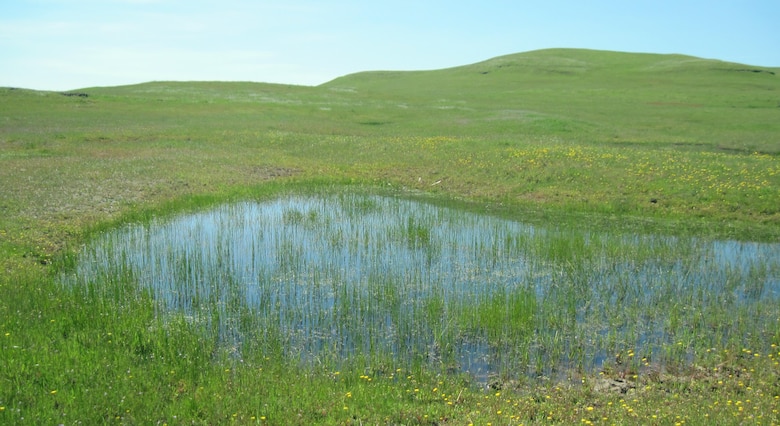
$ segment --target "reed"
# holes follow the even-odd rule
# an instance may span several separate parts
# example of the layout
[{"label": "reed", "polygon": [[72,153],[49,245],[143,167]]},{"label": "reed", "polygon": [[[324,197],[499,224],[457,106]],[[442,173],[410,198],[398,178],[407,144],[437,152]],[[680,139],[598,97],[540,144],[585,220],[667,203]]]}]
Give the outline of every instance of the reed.
[{"label": "reed", "polygon": [[228,204],[208,211],[107,232],[86,247],[63,279],[67,286],[95,300],[125,301],[140,294],[156,301],[157,317],[188,321],[238,359],[255,352],[277,355],[306,368],[363,368],[376,364],[425,367],[449,373],[472,372],[474,380],[485,381],[494,376],[509,380],[626,368],[638,374],[660,368],[678,370],[694,364],[707,349],[721,347],[763,348],[777,336],[780,247],[775,244],[741,243],[553,228],[545,229],[411,200],[355,193],[291,196],[255,203]]}]

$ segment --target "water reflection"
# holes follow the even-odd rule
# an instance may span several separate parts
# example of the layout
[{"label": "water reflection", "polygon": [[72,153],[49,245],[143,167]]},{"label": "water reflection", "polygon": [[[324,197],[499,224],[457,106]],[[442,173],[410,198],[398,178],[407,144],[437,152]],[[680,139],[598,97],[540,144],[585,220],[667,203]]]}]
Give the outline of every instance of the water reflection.
[{"label": "water reflection", "polygon": [[128,226],[102,235],[82,251],[76,270],[64,280],[74,286],[115,281],[118,276],[154,293],[162,312],[177,312],[212,326],[226,343],[266,350],[268,345],[279,345],[287,356],[306,362],[341,363],[356,359],[389,359],[398,364],[424,364],[455,371],[467,371],[485,381],[489,374],[532,375],[551,374],[558,370],[596,368],[628,349],[656,362],[687,362],[700,348],[735,343],[770,342],[780,294],[780,244],[713,242],[654,236],[614,235],[547,229],[408,200],[357,194],[314,196],[289,196],[270,201],[231,204],[169,220]]}]

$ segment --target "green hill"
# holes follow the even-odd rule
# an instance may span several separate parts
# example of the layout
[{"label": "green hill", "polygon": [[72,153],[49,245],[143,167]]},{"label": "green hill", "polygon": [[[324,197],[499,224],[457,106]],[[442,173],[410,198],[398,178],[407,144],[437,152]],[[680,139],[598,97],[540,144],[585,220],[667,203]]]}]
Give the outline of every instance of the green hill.
[{"label": "green hill", "polygon": [[130,86],[82,89],[87,93],[97,96],[160,102],[275,106],[280,113],[304,117],[313,133],[325,128],[328,133],[356,133],[442,134],[503,139],[520,135],[558,135],[568,139],[591,143],[625,144],[648,143],[697,149],[772,153],[780,153],[780,69],[746,65],[681,55],[628,53],[574,49],[548,49],[497,57],[474,64],[433,71],[372,71],[346,75],[316,87],[255,83],[198,82],[156,82]]},{"label": "green hill", "polygon": [[[572,137],[604,142],[629,143],[649,141],[701,145],[716,148],[777,153],[780,149],[776,136],[780,133],[780,79],[777,68],[764,68],[680,55],[643,54],[569,49],[550,49],[503,56],[475,64],[435,71],[403,72],[365,72],[341,77],[323,85],[327,89],[359,93],[368,98],[381,99],[391,98],[397,101],[463,111],[458,122],[471,122],[477,132],[492,133],[503,126],[507,132],[564,132]],[[474,120],[490,120],[488,126],[478,126]]]}]

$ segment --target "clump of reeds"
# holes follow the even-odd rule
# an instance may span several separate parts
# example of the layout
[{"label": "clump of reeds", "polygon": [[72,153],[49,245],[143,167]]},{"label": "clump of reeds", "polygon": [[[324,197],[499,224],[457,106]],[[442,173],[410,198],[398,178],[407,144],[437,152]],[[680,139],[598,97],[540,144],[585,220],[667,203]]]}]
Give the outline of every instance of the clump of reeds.
[{"label": "clump of reeds", "polygon": [[404,199],[345,193],[310,197],[294,196],[263,202],[233,204],[173,219],[133,225],[103,234],[84,249],[65,282],[94,297],[116,299],[146,292],[156,299],[162,321],[173,313],[192,322],[241,356],[247,351],[275,354],[304,365],[353,366],[373,364],[433,367],[448,371],[514,377],[566,374],[606,367],[638,372],[645,366],[676,368],[690,364],[712,347],[761,347],[779,338],[780,245],[705,241],[649,235],[600,234],[562,227],[545,229]]}]

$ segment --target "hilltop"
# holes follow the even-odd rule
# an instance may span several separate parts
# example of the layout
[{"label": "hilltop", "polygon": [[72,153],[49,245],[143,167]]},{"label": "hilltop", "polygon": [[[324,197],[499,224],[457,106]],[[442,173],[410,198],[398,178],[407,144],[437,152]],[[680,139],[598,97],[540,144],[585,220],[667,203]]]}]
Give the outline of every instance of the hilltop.
[{"label": "hilltop", "polygon": [[[499,120],[518,119],[528,124],[529,118],[534,118],[534,128],[556,132],[563,129],[569,136],[615,142],[637,142],[644,140],[682,144],[700,144],[727,149],[776,153],[780,150],[775,137],[780,130],[780,70],[674,54],[648,54],[569,49],[549,49],[497,57],[474,64],[433,71],[377,71],[356,73],[339,78],[320,86],[333,91],[348,92],[367,98],[382,99],[388,98],[419,104],[432,104],[465,112],[461,122],[485,115]],[[522,124],[507,131],[524,131]]]},{"label": "hilltop", "polygon": [[[417,90],[423,81],[431,91],[446,91],[458,84],[480,88],[503,84],[508,89],[532,85],[596,82],[614,85],[629,83],[650,83],[656,86],[663,84],[705,84],[710,81],[721,80],[736,84],[777,84],[777,76],[780,68],[759,67],[723,61],[676,54],[629,53],[580,49],[547,49],[495,57],[478,63],[438,70],[424,71],[366,71],[339,77],[321,86],[331,88],[378,90]],[[765,80],[746,80],[752,76]]]},{"label": "hilltop", "polygon": [[556,48],[510,54],[492,58],[476,63],[439,70],[402,72],[394,71],[367,71],[343,76],[325,84],[326,86],[342,84],[348,82],[403,75],[441,74],[445,73],[466,75],[471,74],[487,75],[493,72],[533,75],[578,75],[601,72],[603,77],[616,72],[625,74],[630,73],[643,74],[662,72],[679,73],[709,71],[759,73],[776,75],[780,68],[761,67],[678,54],[635,53],[581,49]]}]

